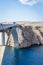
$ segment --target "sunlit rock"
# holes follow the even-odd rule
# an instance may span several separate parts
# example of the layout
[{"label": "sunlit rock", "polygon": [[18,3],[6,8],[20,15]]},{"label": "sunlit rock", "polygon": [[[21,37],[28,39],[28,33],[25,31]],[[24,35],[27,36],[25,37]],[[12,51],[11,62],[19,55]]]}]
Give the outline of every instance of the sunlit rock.
[{"label": "sunlit rock", "polygon": [[[37,44],[37,45],[43,44],[43,23],[42,22],[38,22],[36,23],[36,22],[29,22],[28,24],[27,22],[21,22],[22,23],[18,22],[18,23],[15,23],[16,26],[15,27],[13,22],[11,26],[13,26],[13,27],[8,28],[9,27],[7,23],[3,25],[5,25],[5,28],[4,31],[2,31],[0,32],[0,41],[1,41],[0,45],[7,45],[7,46],[12,46],[12,47],[15,47],[15,46],[20,48],[23,48],[23,47],[30,47],[31,45],[36,45]],[[7,24],[7,27],[6,27],[6,24]],[[5,30],[6,28],[7,30]],[[8,28],[8,29],[7,28]],[[5,32],[4,32],[5,31]],[[3,42],[4,41],[4,42]]]}]

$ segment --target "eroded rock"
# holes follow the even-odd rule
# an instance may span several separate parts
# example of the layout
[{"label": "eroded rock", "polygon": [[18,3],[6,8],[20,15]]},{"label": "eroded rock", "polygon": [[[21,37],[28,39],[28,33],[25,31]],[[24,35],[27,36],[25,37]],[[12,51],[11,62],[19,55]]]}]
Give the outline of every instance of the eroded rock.
[{"label": "eroded rock", "polygon": [[[19,43],[19,47],[30,47],[31,45],[38,44],[38,45],[43,44],[43,37],[40,32],[42,29],[43,29],[42,27],[40,31],[37,29],[35,28],[37,27],[28,26],[24,26],[21,33],[19,37],[23,36],[22,37],[21,43]],[[42,33],[43,33],[43,32],[42,31]]]}]

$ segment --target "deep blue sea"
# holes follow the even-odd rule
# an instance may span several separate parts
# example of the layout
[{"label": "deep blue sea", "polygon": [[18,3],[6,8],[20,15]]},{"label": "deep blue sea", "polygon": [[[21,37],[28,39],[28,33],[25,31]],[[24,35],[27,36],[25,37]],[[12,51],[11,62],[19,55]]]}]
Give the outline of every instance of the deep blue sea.
[{"label": "deep blue sea", "polygon": [[4,52],[4,55],[2,61],[2,65],[43,65],[43,46],[42,45],[40,46],[33,46],[29,48],[21,49],[19,49],[8,47],[7,46]]}]

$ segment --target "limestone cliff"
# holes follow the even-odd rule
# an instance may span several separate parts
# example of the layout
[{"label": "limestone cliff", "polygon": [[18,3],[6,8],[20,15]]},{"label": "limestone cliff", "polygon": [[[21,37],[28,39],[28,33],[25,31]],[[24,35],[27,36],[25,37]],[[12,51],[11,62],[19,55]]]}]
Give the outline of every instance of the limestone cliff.
[{"label": "limestone cliff", "polygon": [[[37,45],[43,44],[43,22],[18,22],[18,23],[12,23],[12,24],[16,24],[16,26],[13,26],[12,28],[9,28],[5,31],[6,34],[4,34],[4,37],[5,37],[5,44],[2,43],[2,44],[0,44],[0,45],[9,45],[9,46],[15,47],[15,46],[18,46],[19,48],[23,48],[23,47],[30,47],[31,45],[37,44]],[[3,37],[3,35],[1,34],[1,32],[0,33],[1,35],[0,36],[1,38]],[[2,39],[2,42],[4,39]],[[5,24],[6,25],[7,23]],[[2,37],[1,36],[2,36]],[[1,39],[0,39],[1,40]]]},{"label": "limestone cliff", "polygon": [[25,47],[30,47],[32,45],[36,44],[40,45],[38,44],[43,44],[43,23],[30,23],[26,24],[19,24],[20,26],[19,27],[18,38],[19,42],[19,46],[20,48]]}]

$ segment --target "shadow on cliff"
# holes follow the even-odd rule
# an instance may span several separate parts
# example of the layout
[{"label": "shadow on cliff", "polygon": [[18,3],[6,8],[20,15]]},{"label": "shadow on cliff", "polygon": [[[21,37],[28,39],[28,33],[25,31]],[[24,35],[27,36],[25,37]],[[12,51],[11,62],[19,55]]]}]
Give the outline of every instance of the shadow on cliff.
[{"label": "shadow on cliff", "polygon": [[43,27],[37,26],[36,25],[36,29],[40,31],[41,36],[43,37],[43,32],[41,31],[41,27],[43,31]]},{"label": "shadow on cliff", "polygon": [[22,36],[23,36],[25,41],[26,39],[28,42],[32,42],[32,41],[34,34],[34,33],[31,26],[25,26],[22,32]]},{"label": "shadow on cliff", "polygon": [[40,37],[34,32],[35,28],[31,26],[24,26],[23,30],[22,31],[23,41],[22,41],[20,46],[25,47],[30,47],[32,45],[37,45],[41,44],[40,39]]}]

